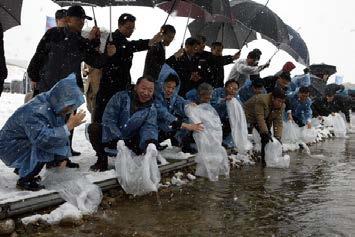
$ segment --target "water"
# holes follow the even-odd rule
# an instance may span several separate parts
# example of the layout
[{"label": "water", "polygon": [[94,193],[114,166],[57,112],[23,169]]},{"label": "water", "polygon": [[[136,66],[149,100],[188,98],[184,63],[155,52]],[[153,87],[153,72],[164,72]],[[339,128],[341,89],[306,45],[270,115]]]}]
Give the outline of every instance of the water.
[{"label": "water", "polygon": [[213,183],[203,179],[196,180],[188,185],[160,193],[161,208],[157,203],[155,195],[136,198],[121,198],[117,206],[109,210],[99,212],[93,220],[87,221],[84,225],[73,228],[54,227],[43,233],[36,233],[36,236],[204,236],[355,236],[355,133],[347,139],[333,139],[311,147],[312,153],[325,155],[311,158],[299,152],[291,154],[291,163],[290,168],[285,170],[265,168],[259,166],[249,167],[232,171],[230,180],[222,180]]}]

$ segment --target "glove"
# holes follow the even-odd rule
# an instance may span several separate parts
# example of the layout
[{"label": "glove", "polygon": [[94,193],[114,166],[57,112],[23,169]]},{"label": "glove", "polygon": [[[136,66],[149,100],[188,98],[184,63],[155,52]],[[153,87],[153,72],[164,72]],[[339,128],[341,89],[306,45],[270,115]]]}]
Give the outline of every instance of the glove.
[{"label": "glove", "polygon": [[171,123],[171,127],[173,130],[177,130],[177,129],[181,128],[182,122],[182,121],[178,119],[176,120]]},{"label": "glove", "polygon": [[273,140],[270,132],[266,133],[264,133],[260,134],[261,138],[261,142],[266,144],[270,142],[273,142]]}]

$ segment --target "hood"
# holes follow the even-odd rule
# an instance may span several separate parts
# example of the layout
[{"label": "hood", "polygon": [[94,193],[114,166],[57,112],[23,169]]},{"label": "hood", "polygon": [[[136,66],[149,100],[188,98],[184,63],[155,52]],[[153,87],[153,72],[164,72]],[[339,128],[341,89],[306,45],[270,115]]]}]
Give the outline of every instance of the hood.
[{"label": "hood", "polygon": [[[164,64],[161,70],[156,83],[155,97],[159,100],[163,101],[165,100],[164,95],[164,85],[165,81],[171,73],[172,74],[178,76],[178,75],[175,70],[173,70],[169,65],[165,64]],[[172,104],[174,104],[177,96],[180,89],[181,82],[179,78],[179,84],[175,89],[172,96],[171,95],[170,102]]]},{"label": "hood", "polygon": [[69,106],[73,106],[74,110],[81,106],[85,101],[83,95],[83,94],[77,84],[76,77],[74,73],[72,73],[67,77],[61,80],[57,83],[54,86],[50,91],[46,92],[45,93],[47,97],[47,100],[50,104],[55,113],[60,113],[65,107]]}]

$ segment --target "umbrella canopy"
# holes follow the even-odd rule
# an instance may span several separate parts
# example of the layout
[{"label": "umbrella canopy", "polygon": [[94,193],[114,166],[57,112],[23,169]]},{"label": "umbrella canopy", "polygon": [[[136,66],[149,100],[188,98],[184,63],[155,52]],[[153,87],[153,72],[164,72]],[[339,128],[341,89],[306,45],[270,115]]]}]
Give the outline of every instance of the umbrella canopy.
[{"label": "umbrella canopy", "polygon": [[331,75],[335,74],[337,72],[336,67],[336,66],[326,64],[322,63],[323,64],[313,64],[309,66],[310,72],[312,74],[317,75],[321,75],[326,74],[330,76]]},{"label": "umbrella canopy", "polygon": [[21,18],[22,0],[0,0],[0,21],[3,27],[3,31],[5,31],[13,27],[21,24]]},{"label": "umbrella canopy", "polygon": [[289,43],[289,39],[287,27],[280,17],[267,7],[263,5],[250,0],[234,0],[230,2],[232,7],[231,6],[232,15],[241,22],[248,27],[260,33],[268,40],[274,43]]},{"label": "umbrella canopy", "polygon": [[[277,47],[285,51],[293,57],[297,62],[302,64],[306,66],[309,66],[309,61],[310,61],[308,49],[306,44],[302,38],[301,38],[300,34],[291,27],[287,25],[289,39],[289,43],[280,43],[282,44],[277,43],[274,45]],[[271,40],[272,44],[276,42],[274,42]]]},{"label": "umbrella canopy", "polygon": [[198,20],[196,20],[191,23],[188,26],[190,32],[193,37],[196,37],[197,35],[201,35],[205,36],[207,41],[206,45],[210,47],[213,42],[222,42],[225,48],[241,49],[243,46],[243,42],[248,35],[249,35],[247,43],[256,39],[256,34],[254,30],[250,35],[250,29],[246,27],[242,24],[238,22],[234,23],[228,22],[209,22]]},{"label": "umbrella canopy", "polygon": [[51,0],[54,2],[60,5],[61,6],[80,5],[85,6],[85,5],[92,6],[98,6],[102,7],[109,6],[139,6],[154,7],[154,5],[155,1],[153,0]]}]

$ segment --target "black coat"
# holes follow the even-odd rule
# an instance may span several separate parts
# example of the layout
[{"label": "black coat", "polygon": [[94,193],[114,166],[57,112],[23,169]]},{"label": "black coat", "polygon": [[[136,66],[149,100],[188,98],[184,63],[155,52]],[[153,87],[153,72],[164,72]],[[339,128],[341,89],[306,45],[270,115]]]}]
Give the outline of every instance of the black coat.
[{"label": "black coat", "polygon": [[0,97],[3,90],[3,85],[4,81],[7,77],[8,72],[6,67],[6,63],[4,53],[3,33],[3,29],[0,21]]},{"label": "black coat", "polygon": [[186,94],[189,90],[197,88],[199,84],[201,84],[203,80],[202,80],[195,82],[191,80],[190,81],[192,72],[198,72],[198,59],[195,57],[188,57],[188,55],[184,52],[182,56],[177,59],[173,54],[168,60],[167,58],[166,63],[176,71],[180,79],[181,84],[180,86],[179,95],[183,97],[185,97]]},{"label": "black coat", "polygon": [[233,63],[233,56],[217,56],[211,55],[208,59],[208,70],[207,75],[205,80],[215,88],[223,87],[224,85],[224,66]]},{"label": "black coat", "polygon": [[50,90],[59,80],[64,78],[73,72],[76,73],[78,86],[83,89],[83,84],[81,76],[81,64],[83,61],[89,65],[96,68],[100,68],[107,62],[107,56],[101,54],[95,50],[97,44],[89,40],[82,37],[79,33],[72,32],[67,28],[59,27],[55,27],[48,30],[42,38],[37,47],[36,53],[31,60],[27,71],[31,81],[37,82],[37,88],[40,93]]},{"label": "black coat", "polygon": [[327,102],[326,98],[324,97],[320,97],[316,98],[312,104],[312,107],[313,117],[323,116],[327,116],[333,113],[341,112],[344,113],[347,122],[350,122],[350,114],[349,110],[351,109],[351,98],[347,96],[337,95],[335,95],[334,100],[331,102]]},{"label": "black coat", "polygon": [[159,43],[149,48],[146,56],[145,63],[144,71],[144,75],[148,75],[152,76],[155,80],[157,80],[163,64],[164,64],[166,59],[165,49],[162,43]]}]

